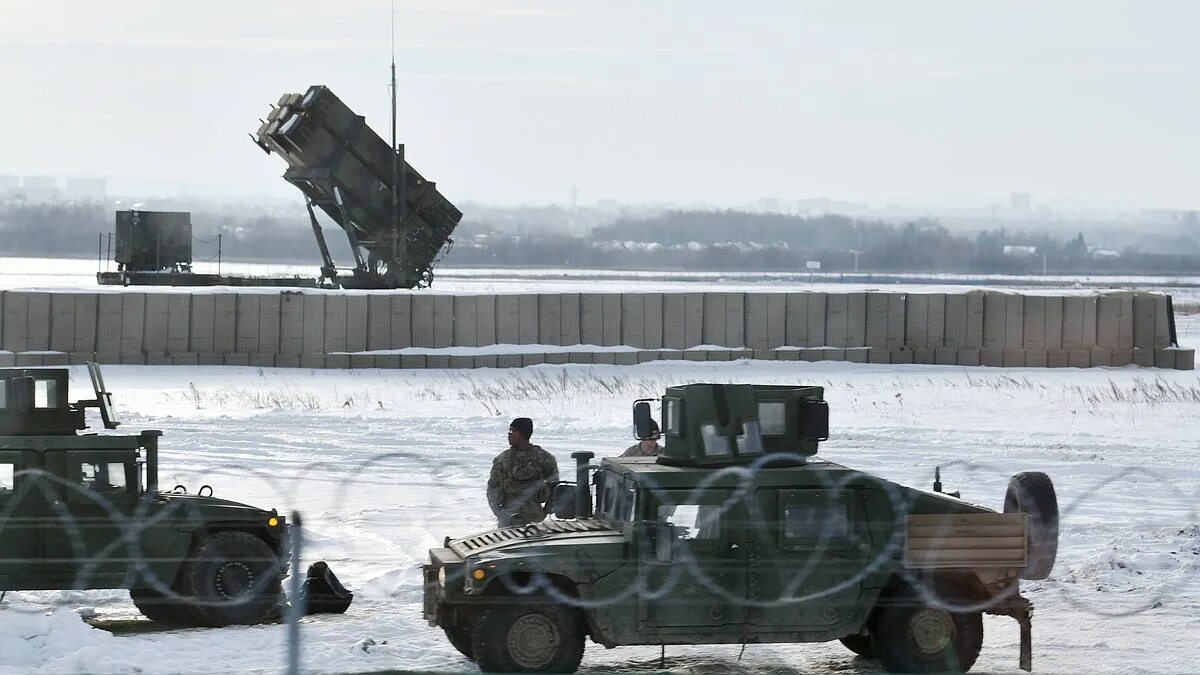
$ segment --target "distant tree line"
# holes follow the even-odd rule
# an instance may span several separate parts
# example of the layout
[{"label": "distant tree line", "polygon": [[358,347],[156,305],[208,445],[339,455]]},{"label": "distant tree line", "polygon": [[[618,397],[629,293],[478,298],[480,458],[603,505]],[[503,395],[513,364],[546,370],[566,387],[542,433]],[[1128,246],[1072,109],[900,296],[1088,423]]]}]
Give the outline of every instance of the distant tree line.
[{"label": "distant tree line", "polygon": [[[100,246],[108,247],[108,234],[115,232],[115,214],[112,206],[102,202],[25,203],[0,201],[0,255],[34,257],[96,257]],[[217,236],[221,235],[222,256],[227,260],[293,261],[319,258],[307,218],[285,215],[218,213],[198,211],[192,213],[193,257],[195,261],[215,259],[217,254]],[[329,236],[342,236],[336,229]],[[99,236],[104,236],[102,245]]]},{"label": "distant tree line", "polygon": [[95,256],[97,248],[97,233],[113,230],[113,214],[105,212],[104,206],[99,203],[68,203],[28,204],[21,202],[0,202],[0,255],[11,256],[62,256],[77,257],[90,253]]},{"label": "distant tree line", "polygon": [[[829,215],[813,217],[733,211],[671,211],[652,216],[622,218],[592,229],[588,237],[535,228],[514,235],[511,216],[493,225],[490,217],[468,216],[455,233],[455,244],[444,262],[454,265],[558,266],[603,268],[792,271],[805,269],[808,261],[820,261],[822,271],[861,272],[927,272],[1037,274],[1044,268],[1051,274],[1200,274],[1200,219],[1193,213],[1183,215],[1173,229],[1161,233],[1156,252],[1146,252],[1137,245],[1117,251],[1095,249],[1082,233],[1069,237],[996,228],[972,234],[954,233],[932,219],[899,224]],[[50,203],[0,202],[0,256],[91,257],[97,255],[97,234],[114,231],[112,206],[105,203]],[[318,263],[319,255],[305,214],[250,211],[193,211],[193,258],[198,261],[215,258],[217,234],[223,235],[223,259]],[[329,225],[324,230],[339,265],[349,264],[344,235]]]},{"label": "distant tree line", "polygon": [[[1051,274],[1200,274],[1200,255],[1148,253],[1131,246],[1117,252],[1090,247],[1082,233],[1070,238],[1003,229],[986,230],[973,235],[954,234],[934,220],[918,220],[898,225],[835,215],[812,217],[730,211],[674,211],[651,217],[619,219],[610,225],[596,228],[588,240],[549,233],[518,237],[476,231],[460,240],[446,261],[461,265],[563,265],[579,267],[791,271],[804,270],[808,261],[819,261],[823,272],[942,272],[992,274],[1038,274],[1044,269]],[[1197,251],[1194,238],[1200,238],[1200,222],[1197,227],[1181,236],[1192,246],[1180,245],[1179,251]]]}]

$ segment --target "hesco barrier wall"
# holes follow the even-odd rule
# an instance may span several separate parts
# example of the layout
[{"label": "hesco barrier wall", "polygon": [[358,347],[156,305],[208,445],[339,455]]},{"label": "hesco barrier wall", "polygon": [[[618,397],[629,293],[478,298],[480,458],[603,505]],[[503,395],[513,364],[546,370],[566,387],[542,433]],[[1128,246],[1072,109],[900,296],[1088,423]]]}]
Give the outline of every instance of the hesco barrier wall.
[{"label": "hesco barrier wall", "polygon": [[0,298],[0,364],[52,365],[87,361],[118,364],[421,368],[517,367],[542,363],[632,364],[661,359],[712,360],[753,359],[1037,367],[1142,366],[1193,370],[1194,350],[1177,347],[1170,297],[1143,293],[1050,296],[978,291],[959,294],[892,293],[720,292],[588,294],[443,295],[431,293],[350,293],[308,290],[275,292],[4,292]]}]

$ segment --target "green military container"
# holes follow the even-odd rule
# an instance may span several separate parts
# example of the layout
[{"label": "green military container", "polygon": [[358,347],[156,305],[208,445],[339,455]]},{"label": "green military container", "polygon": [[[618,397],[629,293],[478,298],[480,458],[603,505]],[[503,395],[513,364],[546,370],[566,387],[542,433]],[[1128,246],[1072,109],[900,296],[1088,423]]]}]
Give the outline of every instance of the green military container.
[{"label": "green military container", "polygon": [[190,212],[172,212],[125,210],[115,212],[116,241],[114,258],[121,272],[190,272],[192,263],[192,230]]},{"label": "green military container", "polygon": [[75,590],[128,588],[137,607],[151,620],[174,624],[215,626],[258,623],[276,614],[282,600],[281,580],[286,573],[285,521],[278,513],[214,497],[210,486],[188,495],[182,485],[165,492],[158,486],[158,430],[145,430],[133,435],[83,433],[87,408],[98,408],[106,430],[119,426],[98,367],[88,364],[96,398],[70,403],[68,368],[0,368],[0,590]]},{"label": "green military container", "polygon": [[[901,672],[967,671],[982,647],[982,613],[1012,616],[1020,624],[1020,667],[1031,668],[1031,604],[1020,594],[1020,579],[1046,578],[1057,550],[1058,504],[1048,476],[1022,472],[1011,479],[1003,513],[982,507],[941,491],[940,478],[931,492],[909,488],[814,456],[830,432],[822,387],[696,384],[668,388],[660,401],[665,448],[659,457],[606,458],[596,466],[589,451],[577,453],[576,483],[559,485],[553,505],[555,517],[538,524],[446,539],[424,567],[424,616],[431,626],[441,626],[452,644],[486,671],[573,672],[579,667],[587,639],[604,646],[787,643],[839,640],[857,654],[878,658],[886,669]],[[649,438],[650,400],[633,405],[638,438]]]}]

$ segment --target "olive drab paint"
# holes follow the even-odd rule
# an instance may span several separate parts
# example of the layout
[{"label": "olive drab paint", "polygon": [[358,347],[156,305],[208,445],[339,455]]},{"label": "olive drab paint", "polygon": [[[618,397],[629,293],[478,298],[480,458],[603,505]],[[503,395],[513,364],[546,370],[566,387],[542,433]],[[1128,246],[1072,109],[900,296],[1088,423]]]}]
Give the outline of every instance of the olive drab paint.
[{"label": "olive drab paint", "polygon": [[130,588],[135,592],[169,595],[191,553],[206,541],[233,532],[251,535],[270,549],[270,562],[283,574],[285,521],[278,513],[202,494],[187,494],[181,485],[169,493],[158,489],[158,430],[146,430],[130,435],[78,433],[86,427],[86,408],[99,408],[106,430],[118,427],[110,398],[96,364],[88,364],[96,399],[69,402],[70,371],[65,368],[0,368],[0,476],[11,476],[12,485],[0,484],[0,590],[70,590]]},{"label": "olive drab paint", "polygon": [[[656,457],[610,457],[592,465],[590,452],[577,453],[577,501],[558,518],[523,527],[504,528],[446,540],[425,565],[424,617],[484,669],[535,667],[520,660],[533,653],[558,669],[575,670],[584,651],[581,644],[565,640],[546,652],[544,639],[524,646],[487,631],[557,621],[570,616],[582,633],[603,646],[817,642],[841,639],[852,649],[878,644],[886,667],[911,668],[903,636],[874,635],[880,617],[890,626],[901,625],[921,602],[941,603],[934,611],[971,604],[966,626],[981,612],[1015,617],[1020,626],[1020,666],[1031,668],[1031,604],[1020,595],[1019,580],[1026,577],[1032,552],[1024,513],[1001,513],[946,494],[914,489],[816,457],[818,445],[831,435],[822,387],[725,384],[693,384],[667,388],[659,403],[664,452]],[[969,668],[979,650],[966,630],[956,663],[926,662],[931,669]],[[644,428],[647,410],[634,408]]]}]

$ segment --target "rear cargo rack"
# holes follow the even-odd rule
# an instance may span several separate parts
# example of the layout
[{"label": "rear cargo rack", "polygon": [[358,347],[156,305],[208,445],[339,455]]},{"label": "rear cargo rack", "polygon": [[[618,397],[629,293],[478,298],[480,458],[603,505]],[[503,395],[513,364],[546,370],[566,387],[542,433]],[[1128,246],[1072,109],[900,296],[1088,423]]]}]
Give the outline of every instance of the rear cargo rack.
[{"label": "rear cargo rack", "polygon": [[904,556],[904,567],[911,569],[985,568],[1025,568],[1027,551],[1026,513],[977,513],[964,514],[909,515],[906,519],[906,538]]}]

